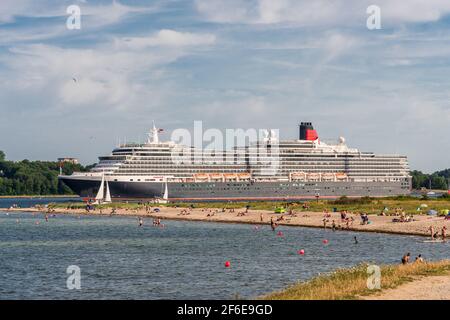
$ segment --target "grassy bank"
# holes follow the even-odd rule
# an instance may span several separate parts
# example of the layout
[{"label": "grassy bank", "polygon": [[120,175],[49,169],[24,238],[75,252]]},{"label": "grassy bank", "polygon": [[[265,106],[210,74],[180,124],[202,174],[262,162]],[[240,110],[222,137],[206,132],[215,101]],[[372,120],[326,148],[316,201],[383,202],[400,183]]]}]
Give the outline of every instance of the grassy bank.
[{"label": "grassy bank", "polygon": [[[272,300],[332,300],[357,299],[361,296],[365,296],[381,292],[378,290],[369,290],[367,287],[368,272],[367,274],[367,264],[363,264],[349,269],[341,269],[329,274],[319,276],[307,282],[295,284],[284,290],[270,294],[261,298]],[[394,288],[404,283],[412,281],[414,277],[421,276],[442,275],[450,273],[450,259],[445,261],[422,263],[414,263],[407,265],[391,265],[381,266],[381,291],[385,289]]]},{"label": "grassy bank", "polygon": [[[307,209],[303,208],[304,202],[270,202],[266,201],[254,202],[212,202],[190,203],[178,203],[158,204],[158,206],[179,207],[188,207],[192,205],[196,208],[243,208],[247,206],[254,210],[267,210],[271,211],[278,207],[292,208],[296,212],[306,211],[321,212],[325,210],[332,211],[335,207],[338,211],[343,210],[354,212],[365,212],[369,214],[378,214],[386,208],[390,208],[386,213],[393,213],[396,208],[401,208],[408,214],[415,214],[426,213],[430,208],[439,212],[444,209],[450,209],[450,198],[434,199],[426,199],[428,200],[406,197],[399,197],[397,198],[371,198],[349,199],[344,198],[335,200],[306,201],[308,205]],[[138,203],[127,203],[119,202],[101,206],[104,207],[110,207],[134,209],[138,209],[143,207]],[[65,203],[60,203],[51,205],[57,208],[65,208],[69,206],[73,208],[82,208],[84,203],[75,203],[71,204]],[[427,207],[420,207],[425,204]],[[416,209],[421,208],[420,212]]]}]

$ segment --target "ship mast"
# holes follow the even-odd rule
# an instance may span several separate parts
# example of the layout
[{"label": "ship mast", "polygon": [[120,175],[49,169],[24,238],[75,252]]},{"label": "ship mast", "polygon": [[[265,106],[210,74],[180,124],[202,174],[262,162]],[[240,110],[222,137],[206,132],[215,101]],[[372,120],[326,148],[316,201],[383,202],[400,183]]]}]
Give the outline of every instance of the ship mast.
[{"label": "ship mast", "polygon": [[153,128],[152,128],[150,133],[146,134],[148,135],[147,144],[158,144],[159,142],[159,129],[156,128],[154,121],[153,122]]}]

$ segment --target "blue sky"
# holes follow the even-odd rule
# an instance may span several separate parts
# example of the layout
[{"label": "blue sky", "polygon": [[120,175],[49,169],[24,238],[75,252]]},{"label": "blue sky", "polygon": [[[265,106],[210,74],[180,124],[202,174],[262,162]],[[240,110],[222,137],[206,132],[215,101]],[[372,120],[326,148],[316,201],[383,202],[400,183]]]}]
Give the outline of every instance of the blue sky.
[{"label": "blue sky", "polygon": [[[131,141],[143,140],[153,120],[168,131],[178,128],[193,128],[193,120],[202,120],[204,128],[277,128],[283,138],[297,138],[297,123],[312,120],[324,140],[345,136],[349,146],[381,153],[400,153],[408,156],[412,168],[429,172],[450,166],[450,2],[443,0],[382,0],[378,1],[352,0],[219,0],[111,1],[1,0],[0,5],[0,146],[11,160],[28,159],[53,160],[60,156],[74,156],[86,163],[95,162],[98,155],[109,153],[119,139]],[[68,30],[66,8],[74,3],[81,8],[81,30]],[[381,8],[381,30],[368,30],[366,8],[374,3]]]}]

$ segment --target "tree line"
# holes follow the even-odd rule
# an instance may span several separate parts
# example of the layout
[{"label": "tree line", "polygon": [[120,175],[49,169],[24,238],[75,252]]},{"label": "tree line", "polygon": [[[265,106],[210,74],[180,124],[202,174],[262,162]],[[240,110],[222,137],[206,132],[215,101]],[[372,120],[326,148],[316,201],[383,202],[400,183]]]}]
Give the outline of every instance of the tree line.
[{"label": "tree line", "polygon": [[[58,161],[31,161],[27,160],[17,161],[7,161],[4,151],[0,151],[0,195],[8,196],[21,195],[64,195],[73,194],[70,188],[58,180],[60,165]],[[71,174],[75,171],[88,171],[92,166],[85,167],[79,164],[64,163],[62,170],[63,174]]]},{"label": "tree line", "polygon": [[450,169],[444,169],[446,170],[437,171],[431,174],[426,174],[416,170],[411,171],[412,181],[412,185],[413,189],[419,189],[423,188],[430,189],[436,189],[445,190],[449,188],[448,183],[450,176]]}]

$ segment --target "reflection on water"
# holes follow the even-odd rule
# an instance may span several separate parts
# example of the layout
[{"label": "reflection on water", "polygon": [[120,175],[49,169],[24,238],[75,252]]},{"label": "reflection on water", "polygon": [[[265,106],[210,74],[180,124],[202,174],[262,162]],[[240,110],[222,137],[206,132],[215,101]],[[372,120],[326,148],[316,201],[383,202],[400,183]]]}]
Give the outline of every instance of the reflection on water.
[{"label": "reflection on water", "polygon": [[[250,298],[282,288],[293,282],[310,278],[321,273],[367,261],[378,263],[398,263],[402,255],[408,251],[414,256],[420,253],[429,259],[449,258],[450,244],[434,243],[424,243],[421,237],[347,232],[333,232],[328,230],[293,227],[280,227],[284,236],[280,237],[267,226],[257,230],[249,225],[172,221],[164,221],[165,228],[153,227],[149,218],[142,228],[134,217],[110,217],[62,216],[50,217],[48,223],[41,214],[10,213],[0,212],[0,298],[5,299],[27,298],[32,299],[185,299],[231,298],[236,294],[245,298]],[[81,269],[81,290],[67,290],[66,285],[66,270],[69,265],[78,265]],[[304,257],[297,254],[298,249],[305,249]],[[229,259],[232,268],[225,268],[224,263]],[[354,245],[353,238],[356,234],[359,245]],[[328,239],[329,243],[325,245],[323,239]]]}]

